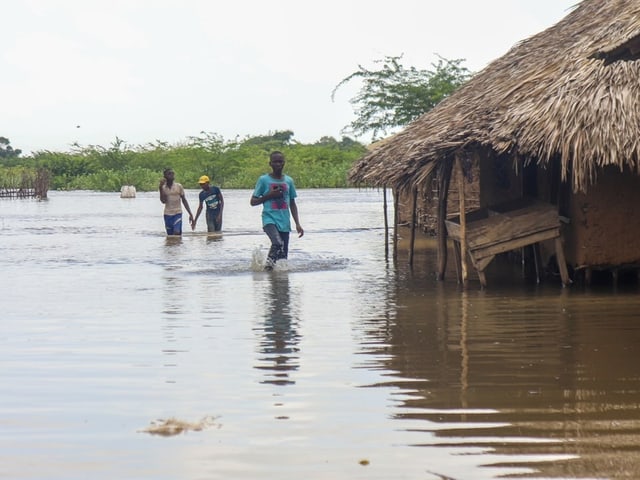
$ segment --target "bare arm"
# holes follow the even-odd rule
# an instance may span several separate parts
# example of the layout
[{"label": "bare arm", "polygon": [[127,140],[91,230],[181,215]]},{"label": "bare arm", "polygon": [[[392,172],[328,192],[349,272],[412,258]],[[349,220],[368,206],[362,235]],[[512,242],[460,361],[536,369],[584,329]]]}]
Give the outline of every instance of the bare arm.
[{"label": "bare arm", "polygon": [[295,201],[295,199],[291,199],[290,202],[290,210],[296,226],[296,230],[298,233],[301,238],[304,234],[304,230],[300,223],[297,205]]},{"label": "bare arm", "polygon": [[193,223],[193,215],[190,208],[187,200],[185,195],[183,193],[181,196],[182,203],[189,214],[189,219],[190,223]]},{"label": "bare arm", "polygon": [[282,198],[283,194],[280,190],[272,190],[260,197],[252,196],[250,200],[251,206],[256,206],[264,203],[269,200],[277,198]]},{"label": "bare arm", "polygon": [[224,206],[224,200],[221,190],[219,193],[219,205],[220,203],[219,209],[218,216],[218,220],[219,222],[222,218]]},{"label": "bare arm", "polygon": [[201,213],[203,208],[203,201],[199,199],[199,203],[197,211],[195,216],[193,220],[194,228],[195,226],[195,224]]},{"label": "bare arm", "polygon": [[167,197],[166,193],[163,188],[166,183],[166,181],[163,177],[163,179],[161,179],[159,185],[159,190],[160,200],[164,205],[167,201]]}]

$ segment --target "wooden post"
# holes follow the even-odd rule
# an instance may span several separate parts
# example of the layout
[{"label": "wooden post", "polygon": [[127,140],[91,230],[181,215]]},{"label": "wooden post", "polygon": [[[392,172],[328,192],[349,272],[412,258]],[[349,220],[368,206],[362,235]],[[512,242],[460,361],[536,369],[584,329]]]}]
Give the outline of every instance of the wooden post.
[{"label": "wooden post", "polygon": [[[568,286],[571,282],[569,276],[564,253],[562,242],[562,238],[559,236],[554,239],[555,244],[556,258],[563,286]],[[589,283],[591,278],[591,269],[588,269]]]},{"label": "wooden post", "polygon": [[464,174],[461,156],[456,155],[456,159],[458,180],[458,188],[460,219],[460,245],[461,251],[460,255],[461,259],[461,269],[462,283],[465,287],[468,282],[468,278],[467,263],[466,259],[467,255],[466,230],[465,196],[464,187]]},{"label": "wooden post", "polygon": [[383,187],[383,205],[384,221],[385,243],[385,258],[388,259],[389,249],[389,227],[388,223],[387,200],[387,188],[385,184]]},{"label": "wooden post", "polygon": [[398,199],[399,193],[397,187],[394,192],[394,227],[393,250],[393,258],[396,259],[397,257],[398,232],[398,207],[399,209],[398,203],[399,203]]},{"label": "wooden post", "polygon": [[438,272],[437,276],[438,280],[444,280],[445,276],[447,261],[447,235],[445,222],[447,213],[447,206],[448,192],[452,169],[452,163],[443,161],[439,165],[437,173],[438,177],[438,208],[437,217],[438,261]]},{"label": "wooden post", "polygon": [[414,251],[415,241],[415,234],[417,219],[417,201],[418,191],[415,186],[413,189],[412,215],[411,235],[410,240],[409,261],[409,265],[413,266]]}]

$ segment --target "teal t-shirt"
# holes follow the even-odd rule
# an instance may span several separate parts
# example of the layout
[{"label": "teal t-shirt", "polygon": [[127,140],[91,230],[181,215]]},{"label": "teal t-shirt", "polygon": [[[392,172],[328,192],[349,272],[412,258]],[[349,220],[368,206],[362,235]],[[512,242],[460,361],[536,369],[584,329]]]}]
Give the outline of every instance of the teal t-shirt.
[{"label": "teal t-shirt", "polygon": [[268,174],[264,174],[258,179],[252,196],[261,197],[278,186],[282,188],[283,192],[283,198],[269,200],[263,203],[262,218],[262,225],[275,224],[278,230],[283,232],[287,232],[291,231],[291,227],[290,210],[289,206],[291,199],[295,199],[297,195],[294,183],[292,178],[284,174],[281,180],[276,180]]}]

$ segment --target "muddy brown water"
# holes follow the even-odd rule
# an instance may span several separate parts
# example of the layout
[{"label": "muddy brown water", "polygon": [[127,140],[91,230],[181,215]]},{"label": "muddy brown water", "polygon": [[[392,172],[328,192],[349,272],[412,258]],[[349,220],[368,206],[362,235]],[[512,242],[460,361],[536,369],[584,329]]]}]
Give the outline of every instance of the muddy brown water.
[{"label": "muddy brown water", "polygon": [[[268,274],[259,269],[268,242],[260,229],[260,209],[249,207],[250,190],[227,190],[223,238],[208,238],[201,230],[170,241],[162,233],[161,205],[155,193],[139,193],[135,200],[96,192],[51,192],[49,201],[0,200],[1,329],[0,334],[0,478],[15,479],[429,479],[566,478],[595,479],[640,478],[640,298],[637,285],[562,288],[558,281],[524,282],[515,268],[489,279],[489,289],[460,288],[450,273],[445,283],[434,281],[432,241],[420,238],[413,268],[408,268],[406,251],[385,255],[381,191],[380,190],[301,190],[298,201],[306,236],[292,238],[290,258],[286,267]],[[187,191],[193,209],[198,191]],[[157,435],[155,427],[173,426]]]}]

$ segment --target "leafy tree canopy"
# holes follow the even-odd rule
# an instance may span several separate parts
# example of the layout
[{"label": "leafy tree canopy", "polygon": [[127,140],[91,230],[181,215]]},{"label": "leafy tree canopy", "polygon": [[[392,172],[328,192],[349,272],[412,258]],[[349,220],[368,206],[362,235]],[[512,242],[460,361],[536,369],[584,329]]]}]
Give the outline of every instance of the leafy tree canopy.
[{"label": "leafy tree canopy", "polygon": [[0,136],[0,159],[7,159],[19,157],[21,153],[22,153],[20,149],[15,149],[10,145],[10,141],[8,138]]},{"label": "leafy tree canopy", "polygon": [[265,135],[254,136],[248,138],[242,142],[245,145],[272,145],[275,147],[282,147],[290,144],[294,136],[294,132],[290,130],[285,130],[283,131],[276,131],[272,133]]},{"label": "leafy tree canopy", "polygon": [[380,133],[386,134],[389,129],[405,126],[433,107],[452,93],[472,76],[471,72],[461,65],[464,59],[450,60],[440,57],[436,64],[432,64],[434,70],[420,70],[413,67],[405,68],[401,62],[402,56],[387,56],[380,60],[376,60],[375,64],[381,64],[381,68],[372,70],[359,65],[359,69],[339,82],[331,94],[333,100],[338,89],[354,79],[361,79],[363,84],[358,93],[350,101],[354,108],[356,119],[343,129],[343,133],[351,133],[357,136],[372,132],[374,141]]}]

